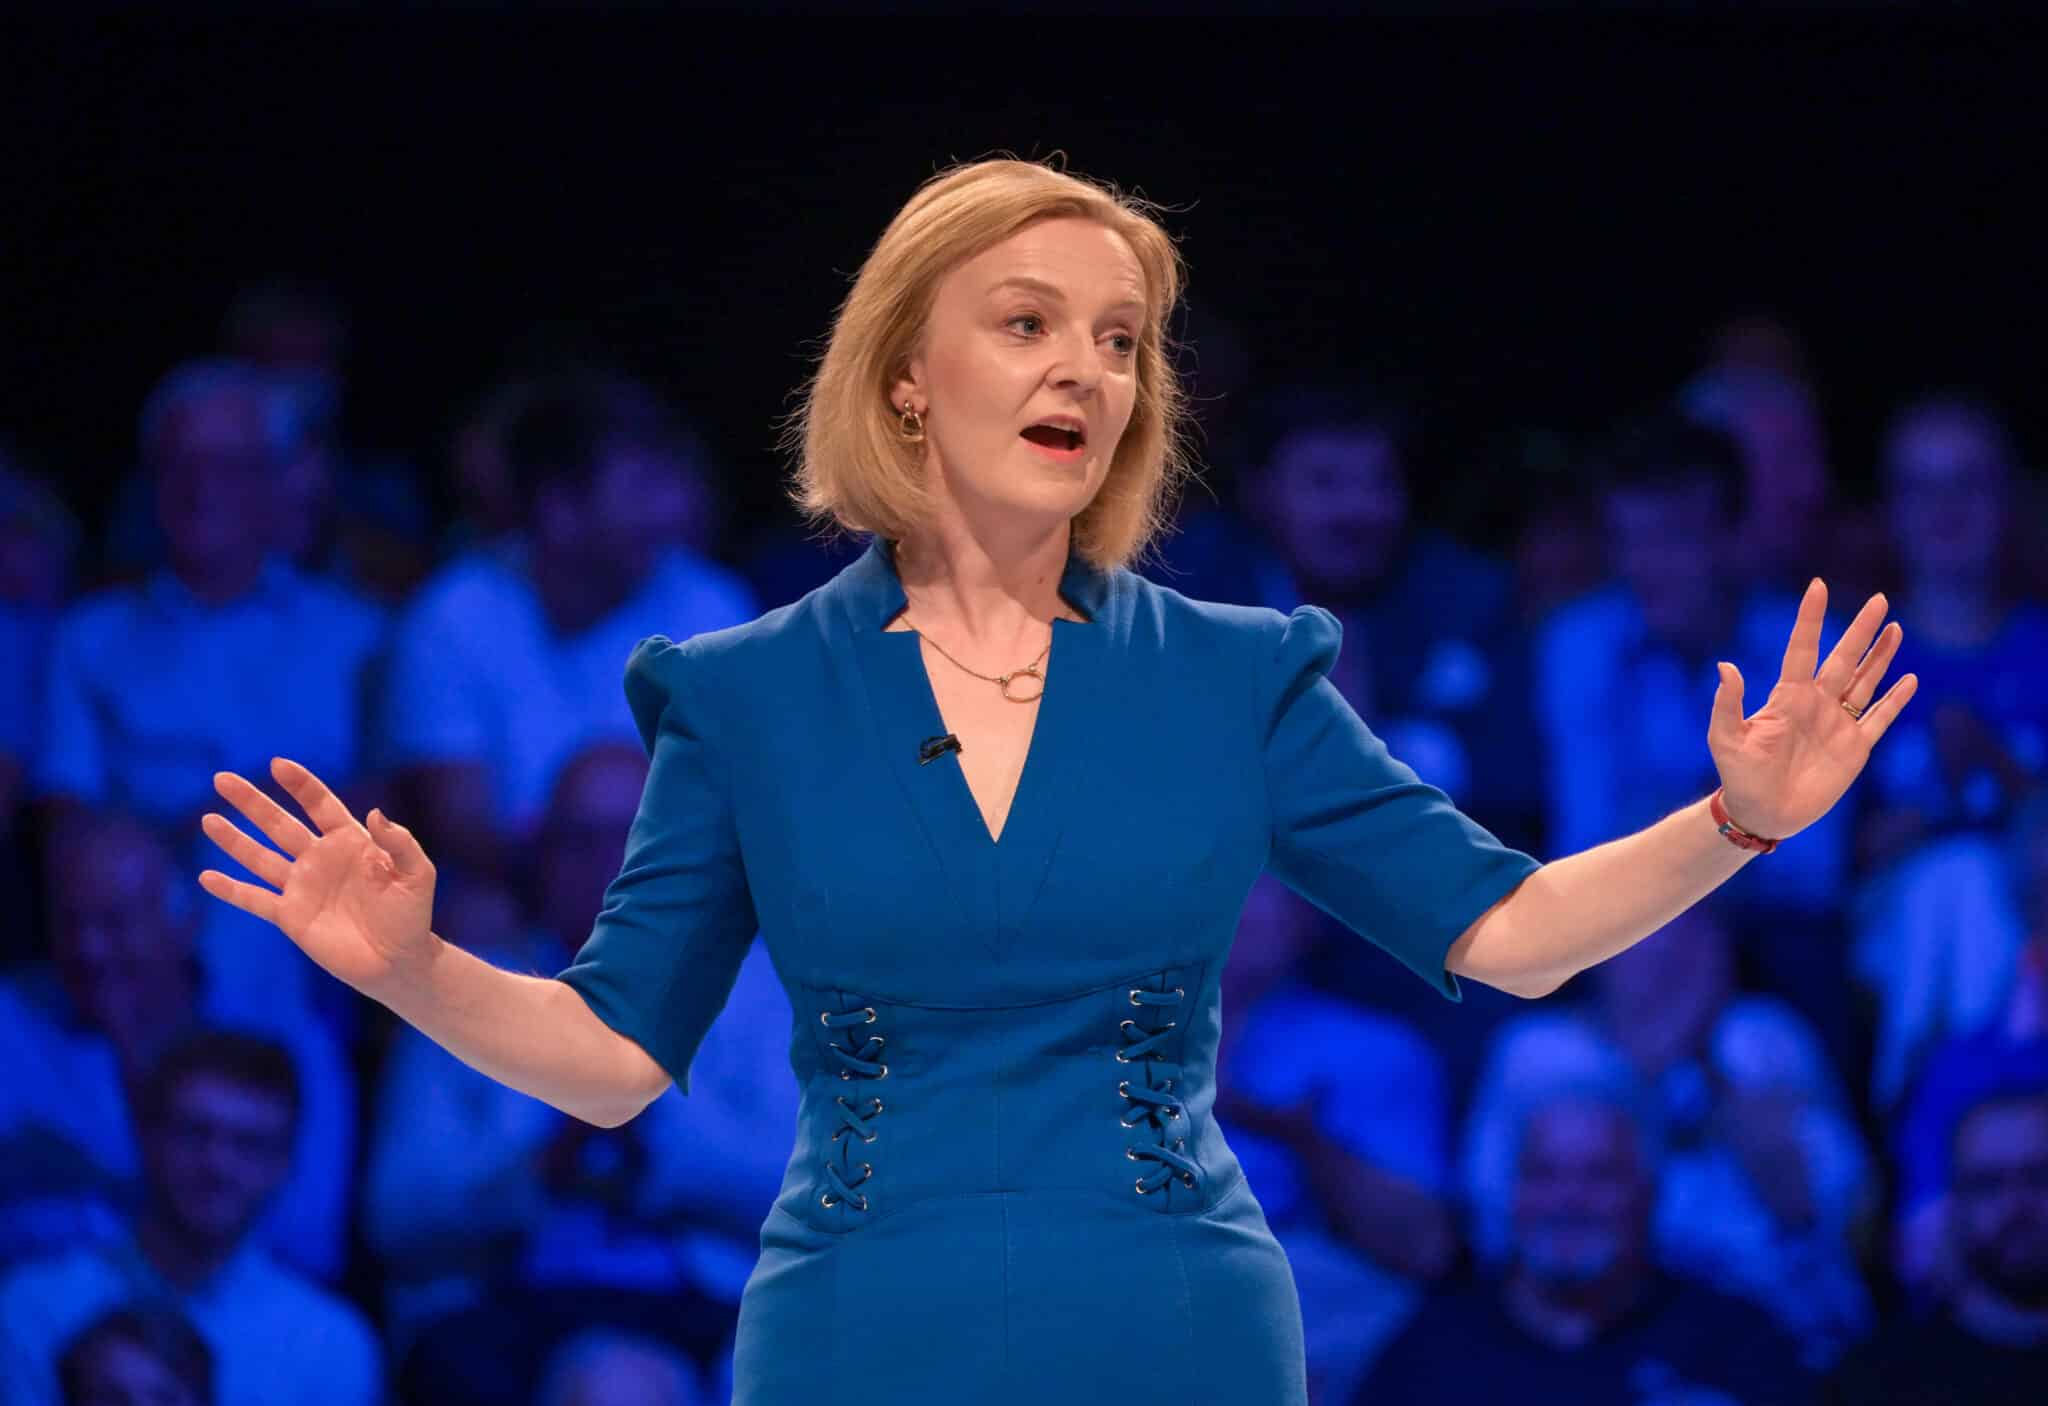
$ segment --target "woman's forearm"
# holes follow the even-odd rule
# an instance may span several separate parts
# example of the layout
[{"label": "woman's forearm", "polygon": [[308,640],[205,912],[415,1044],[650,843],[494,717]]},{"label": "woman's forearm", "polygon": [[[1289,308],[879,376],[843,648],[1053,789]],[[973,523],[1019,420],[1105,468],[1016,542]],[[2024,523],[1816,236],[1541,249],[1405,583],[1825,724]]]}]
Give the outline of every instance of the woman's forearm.
[{"label": "woman's forearm", "polygon": [[[1711,817],[1705,797],[1643,830],[1551,862],[1530,875],[1500,907],[1476,925],[1453,949],[1448,962],[1451,970],[1523,995],[1548,994],[1574,975],[1621,952],[1657,930],[1717,888],[1757,856],[1728,842]],[[1771,862],[1795,862],[1796,850],[1769,855]]]},{"label": "woman's forearm", "polygon": [[576,991],[555,979],[517,973],[493,965],[456,945],[440,939],[431,960],[402,984],[372,994],[398,1016],[466,1064],[497,1081],[596,1127],[616,1127],[637,1115],[667,1084],[667,1076],[645,1051],[601,1021]]}]

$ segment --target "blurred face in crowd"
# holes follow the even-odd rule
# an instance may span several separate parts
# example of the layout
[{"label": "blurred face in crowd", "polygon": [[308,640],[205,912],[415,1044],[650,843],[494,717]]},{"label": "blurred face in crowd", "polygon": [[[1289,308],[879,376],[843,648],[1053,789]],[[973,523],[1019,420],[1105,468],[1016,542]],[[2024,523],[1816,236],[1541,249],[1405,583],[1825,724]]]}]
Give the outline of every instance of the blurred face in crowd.
[{"label": "blurred face in crowd", "polygon": [[647,576],[661,548],[684,541],[701,508],[690,470],[666,449],[620,439],[603,446],[588,482],[577,487],[563,481],[544,486],[535,507],[538,533],[584,578],[609,583],[613,595],[626,595]]},{"label": "blurred face in crowd", "polygon": [[1650,633],[1661,639],[1685,639],[1719,622],[1720,570],[1718,553],[1726,541],[1727,522],[1716,483],[1696,475],[1654,487],[1615,488],[1606,495],[1605,511],[1612,567],[1640,601]]},{"label": "blurred face in crowd", "polygon": [[1956,1134],[1952,1178],[1952,1231],[1958,1253],[1974,1279],[2020,1307],[2048,1311],[2048,1093],[2025,1100],[1998,1101],[1977,1108],[1966,1117]]},{"label": "blurred face in crowd", "polygon": [[1634,1266],[1646,1238],[1651,1188],[1640,1154],[1637,1131],[1624,1113],[1595,1103],[1568,1100],[1541,1108],[1528,1119],[1521,1148],[1513,1212],[1513,1235],[1520,1270],[1538,1281],[1563,1288],[1592,1284]]},{"label": "blurred face in crowd", "polygon": [[[936,490],[976,522],[1028,521],[1028,537],[1069,520],[1086,508],[1104,481],[1136,402],[1138,341],[1147,311],[1142,268],[1122,236],[1090,219],[1053,218],[1037,221],[960,264],[940,281],[919,343],[889,398],[894,408],[910,403],[924,410],[926,470]],[[1070,417],[1083,434],[1077,448],[1066,434],[1029,428],[1049,416]]]},{"label": "blurred face in crowd", "polygon": [[639,748],[622,744],[605,744],[584,751],[563,769],[545,819],[538,860],[539,904],[542,920],[549,930],[566,938],[589,926],[589,916],[620,869],[624,847],[647,776],[647,760]]},{"label": "blurred face in crowd", "polygon": [[65,1406],[209,1406],[172,1369],[146,1347],[125,1337],[109,1335],[99,1338],[80,1362],[77,1389],[66,1397]]},{"label": "blurred face in crowd", "polygon": [[273,526],[276,479],[281,466],[266,432],[264,408],[255,396],[242,390],[225,389],[187,403],[170,414],[150,449],[156,476],[158,517],[169,543],[171,559],[182,575],[204,579],[238,575],[259,562],[268,545]]},{"label": "blurred face in crowd", "polygon": [[58,846],[54,853],[49,898],[55,968],[69,997],[90,1026],[107,1033],[129,1032],[149,1022],[148,1015],[170,1000],[189,1000],[187,969],[191,951],[189,928],[166,913],[167,856],[155,839],[131,824],[106,825],[78,843]]},{"label": "blurred face in crowd", "polygon": [[1960,412],[1934,411],[1908,420],[1896,430],[1884,448],[1886,506],[1893,544],[1910,579],[1918,581],[1989,583],[1999,566],[2000,525],[2010,507],[2010,472],[1995,433],[1972,416]]},{"label": "blurred face in crowd", "polygon": [[1279,442],[1268,468],[1269,509],[1279,546],[1310,590],[1347,594],[1377,579],[1391,564],[1408,524],[1410,503],[1396,447],[1384,434],[1308,427]]},{"label": "blurred face in crowd", "polygon": [[243,1236],[289,1171],[293,1137],[292,1108],[283,1097],[215,1072],[197,1071],[183,1078],[170,1091],[162,1122],[144,1130],[153,1189],[173,1224],[194,1241],[225,1248]]}]

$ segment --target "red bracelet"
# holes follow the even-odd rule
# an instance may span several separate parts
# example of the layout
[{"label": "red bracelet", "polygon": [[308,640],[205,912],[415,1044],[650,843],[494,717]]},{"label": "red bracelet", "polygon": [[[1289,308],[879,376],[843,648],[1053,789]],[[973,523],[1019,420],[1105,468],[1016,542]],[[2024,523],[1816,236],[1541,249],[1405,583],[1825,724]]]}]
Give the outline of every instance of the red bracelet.
[{"label": "red bracelet", "polygon": [[1779,841],[1758,836],[1744,830],[1733,822],[1724,806],[1721,788],[1710,796],[1710,813],[1717,824],[1720,832],[1739,848],[1760,853],[1771,853],[1777,846]]}]

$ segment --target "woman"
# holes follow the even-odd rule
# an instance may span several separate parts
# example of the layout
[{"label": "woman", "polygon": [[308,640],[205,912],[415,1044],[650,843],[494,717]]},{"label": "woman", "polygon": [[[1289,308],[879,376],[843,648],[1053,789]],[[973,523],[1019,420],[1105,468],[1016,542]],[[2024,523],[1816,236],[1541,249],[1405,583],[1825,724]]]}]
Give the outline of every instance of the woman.
[{"label": "woman", "polygon": [[373,810],[360,826],[316,778],[284,758],[272,763],[313,829],[224,772],[220,792],[285,851],[274,855],[215,814],[204,829],[269,888],[203,873],[206,891],[276,923],[318,963],[487,1074],[596,1124],[623,1123],[687,1071],[758,925],[794,1006],[791,1064],[803,1092],[794,1148],[742,1305],[734,1362],[737,1406],[811,1406],[844,1390],[889,1403],[1070,1401],[1305,1402],[1300,1311],[1287,1262],[1211,1113],[1221,970],[1238,910],[1262,865],[1457,1000],[1463,976],[1533,998],[1640,938],[1729,878],[1765,840],[1808,826],[1839,797],[1911,690],[1910,674],[1860,720],[1899,640],[1895,625],[1858,669],[1884,610],[1874,597],[1815,677],[1824,590],[1810,590],[1769,705],[1745,722],[1732,669],[1709,730],[1738,832],[1703,800],[1640,834],[1546,866],[1501,844],[1390,755],[1326,679],[1340,642],[1333,616],[1196,602],[1130,572],[1182,470],[1182,405],[1164,335],[1183,272],[1171,239],[1135,200],[1036,163],[997,159],[939,173],[894,218],[856,280],[791,432],[805,509],[871,535],[866,552],[821,588],[742,627],[639,645],[624,681],[652,766],[623,862],[577,960],[552,980],[495,970],[430,932],[433,866],[406,830]]}]

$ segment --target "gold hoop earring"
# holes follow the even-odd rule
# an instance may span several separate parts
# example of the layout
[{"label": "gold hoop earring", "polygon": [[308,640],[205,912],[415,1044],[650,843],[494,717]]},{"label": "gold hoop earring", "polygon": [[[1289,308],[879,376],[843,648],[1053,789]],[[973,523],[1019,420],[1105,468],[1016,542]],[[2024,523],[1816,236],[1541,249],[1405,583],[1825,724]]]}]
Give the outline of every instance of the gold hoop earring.
[{"label": "gold hoop earring", "polygon": [[906,403],[902,408],[899,420],[899,436],[906,442],[922,442],[925,436],[922,417]]}]

